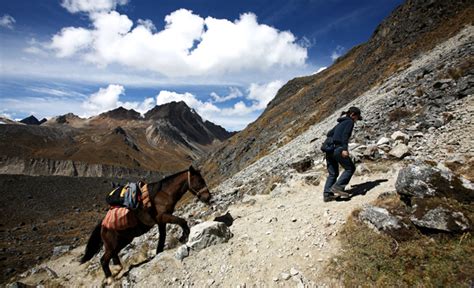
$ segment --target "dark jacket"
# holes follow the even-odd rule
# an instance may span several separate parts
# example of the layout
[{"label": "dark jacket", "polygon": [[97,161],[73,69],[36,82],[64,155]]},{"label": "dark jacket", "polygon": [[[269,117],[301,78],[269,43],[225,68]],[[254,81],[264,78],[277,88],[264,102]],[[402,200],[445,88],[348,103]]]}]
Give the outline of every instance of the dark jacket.
[{"label": "dark jacket", "polygon": [[339,146],[343,147],[343,150],[348,150],[348,146],[349,138],[351,137],[354,125],[354,121],[349,117],[345,116],[340,118],[336,121],[340,122],[327,134],[332,134],[333,139],[333,143],[337,146]]}]

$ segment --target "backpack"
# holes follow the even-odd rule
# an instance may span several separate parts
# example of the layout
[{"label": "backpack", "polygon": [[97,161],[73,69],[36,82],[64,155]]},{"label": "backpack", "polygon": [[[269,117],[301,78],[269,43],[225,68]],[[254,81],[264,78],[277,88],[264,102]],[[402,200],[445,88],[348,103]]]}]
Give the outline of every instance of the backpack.
[{"label": "backpack", "polygon": [[334,127],[327,133],[327,137],[325,141],[322,144],[320,148],[322,152],[329,153],[333,153],[335,149],[335,145],[333,141],[333,136],[335,127]]},{"label": "backpack", "polygon": [[140,204],[141,193],[140,188],[136,183],[128,183],[124,186],[120,186],[115,189],[106,196],[106,201],[109,205],[114,206],[126,207],[126,208],[134,210],[138,208]]}]

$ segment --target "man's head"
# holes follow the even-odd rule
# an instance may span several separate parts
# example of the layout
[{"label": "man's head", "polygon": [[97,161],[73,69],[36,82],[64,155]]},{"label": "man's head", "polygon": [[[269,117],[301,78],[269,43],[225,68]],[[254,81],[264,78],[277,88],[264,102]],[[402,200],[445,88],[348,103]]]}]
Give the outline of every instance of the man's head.
[{"label": "man's head", "polygon": [[355,121],[362,120],[361,111],[358,107],[357,107],[354,106],[349,108],[347,115]]}]

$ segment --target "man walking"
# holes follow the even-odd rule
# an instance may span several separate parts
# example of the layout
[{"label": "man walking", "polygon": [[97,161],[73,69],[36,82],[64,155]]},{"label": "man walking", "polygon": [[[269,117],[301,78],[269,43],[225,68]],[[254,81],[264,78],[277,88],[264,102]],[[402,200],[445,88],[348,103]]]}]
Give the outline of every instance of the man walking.
[{"label": "man walking", "polygon": [[[332,137],[333,150],[326,151],[326,159],[328,174],[324,189],[324,202],[328,202],[334,200],[339,197],[344,198],[349,198],[350,194],[344,191],[345,186],[348,184],[355,171],[355,165],[349,156],[348,147],[349,138],[351,137],[354,125],[355,122],[362,119],[360,108],[354,107],[350,107],[348,111],[344,111],[341,116],[337,121],[338,123],[332,130],[328,132],[328,137]],[[339,178],[339,164],[343,167],[344,171]]]}]

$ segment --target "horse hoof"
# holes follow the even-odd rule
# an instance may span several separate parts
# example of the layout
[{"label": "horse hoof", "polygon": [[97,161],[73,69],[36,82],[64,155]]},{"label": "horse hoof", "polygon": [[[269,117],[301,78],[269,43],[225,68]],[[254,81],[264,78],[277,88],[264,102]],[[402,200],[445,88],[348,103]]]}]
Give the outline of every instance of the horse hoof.
[{"label": "horse hoof", "polygon": [[117,266],[113,266],[110,268],[113,275],[116,275],[120,273],[123,268],[121,265],[115,265]]},{"label": "horse hoof", "polygon": [[104,286],[108,286],[112,284],[113,283],[113,279],[110,275],[110,277],[105,278],[103,282]]}]

